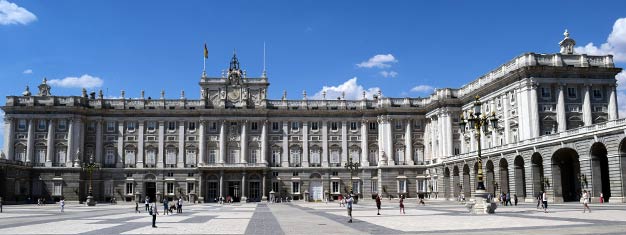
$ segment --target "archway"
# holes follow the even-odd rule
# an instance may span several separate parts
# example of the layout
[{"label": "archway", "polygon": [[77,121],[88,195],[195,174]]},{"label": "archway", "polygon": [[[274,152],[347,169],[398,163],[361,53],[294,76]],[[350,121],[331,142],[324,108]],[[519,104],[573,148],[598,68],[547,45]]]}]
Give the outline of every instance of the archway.
[{"label": "archway", "polygon": [[444,170],[444,196],[447,200],[450,196],[450,171],[448,167],[447,166]]},{"label": "archway", "polygon": [[473,188],[476,189],[478,188],[478,162],[475,162],[474,165],[474,172],[473,170],[474,176],[473,174],[474,179],[474,183]]},{"label": "archway", "polygon": [[463,168],[463,185],[462,187],[465,198],[469,199],[471,197],[470,174],[470,170],[468,165],[466,163]]},{"label": "archway", "polygon": [[515,193],[516,193],[518,197],[526,197],[525,176],[524,161],[522,156],[519,155],[515,157],[514,161]]},{"label": "archway", "polygon": [[495,183],[494,172],[494,165],[492,161],[490,160],[488,160],[486,164],[486,185],[485,185],[487,192],[494,194],[498,191],[497,187]]},{"label": "archway", "polygon": [[501,158],[499,162],[499,170],[500,182],[501,192],[510,193],[509,186],[508,164],[507,160],[505,158]]},{"label": "archway", "polygon": [[607,149],[603,143],[597,142],[592,145],[590,150],[592,174],[591,178],[592,180],[591,184],[592,184],[593,197],[599,197],[602,192],[604,200],[608,202],[611,195],[609,175],[608,161],[607,154]]},{"label": "archway", "polygon": [[458,198],[460,194],[461,190],[460,177],[459,170],[458,166],[454,166],[453,171],[453,185],[452,183],[453,189],[453,196],[456,198]]},{"label": "archway", "polygon": [[626,176],[626,138],[624,138],[620,143],[618,149],[620,161],[621,165],[620,166],[622,178],[621,183],[622,181],[622,196],[625,195],[624,191],[626,188],[626,179],[625,181],[623,177]]},{"label": "archway", "polygon": [[545,190],[544,185],[545,187],[544,181],[545,183],[544,174],[543,163],[543,159],[540,153],[536,152],[532,155],[531,159],[531,163],[532,183],[533,181],[532,187],[534,195],[532,196],[536,197],[540,194]]},{"label": "archway", "polygon": [[563,148],[558,150],[553,154],[552,159],[553,186],[554,190],[554,200],[558,202],[562,200],[563,202],[572,201],[576,201],[579,197],[580,187],[578,177],[580,173],[580,168],[579,157],[576,151],[570,148]]}]

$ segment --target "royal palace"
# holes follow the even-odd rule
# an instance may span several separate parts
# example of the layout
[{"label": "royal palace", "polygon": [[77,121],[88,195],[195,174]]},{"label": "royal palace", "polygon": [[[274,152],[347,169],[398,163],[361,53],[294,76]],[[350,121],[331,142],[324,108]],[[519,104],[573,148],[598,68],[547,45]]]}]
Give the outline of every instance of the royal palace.
[{"label": "royal palace", "polygon": [[[38,198],[85,201],[91,184],[94,199],[103,202],[111,200],[124,201],[181,197],[191,202],[215,202],[216,198],[231,196],[235,201],[252,202],[286,197],[294,200],[323,201],[350,192],[367,201],[377,194],[387,197],[422,197],[452,199],[462,195],[469,198],[476,191],[479,149],[486,190],[493,193],[509,192],[531,202],[539,192],[546,190],[550,201],[576,201],[582,190],[590,190],[595,198],[602,194],[610,202],[625,202],[626,150],[626,120],[618,118],[616,75],[623,69],[615,67],[612,55],[594,56],[574,53],[575,42],[566,31],[557,54],[523,53],[462,87],[437,89],[429,97],[409,98],[390,98],[380,93],[354,100],[335,97],[308,99],[305,92],[300,99],[266,99],[270,80],[265,73],[257,78],[248,77],[234,54],[227,70],[217,77],[209,77],[204,71],[199,79],[199,99],[188,99],[183,91],[178,98],[154,97],[132,97],[104,98],[102,91],[89,94],[83,89],[81,96],[54,96],[45,79],[32,94],[27,88],[20,96],[6,96],[4,126],[4,144],[0,162],[0,194],[6,203],[19,203]],[[496,122],[478,129],[466,124],[465,119],[479,113]]]}]

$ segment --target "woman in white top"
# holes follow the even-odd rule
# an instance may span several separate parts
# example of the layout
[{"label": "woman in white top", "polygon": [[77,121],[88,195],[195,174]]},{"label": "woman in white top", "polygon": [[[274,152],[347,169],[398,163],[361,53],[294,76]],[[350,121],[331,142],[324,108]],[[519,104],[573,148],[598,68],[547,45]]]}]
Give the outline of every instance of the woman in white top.
[{"label": "woman in white top", "polygon": [[546,192],[544,191],[542,195],[542,200],[544,209],[544,213],[547,213],[548,201]]},{"label": "woman in white top", "polygon": [[582,198],[583,208],[583,212],[584,214],[586,210],[589,210],[589,213],[591,213],[591,209],[589,208],[588,204],[590,200],[590,198],[589,191],[588,193],[585,189],[583,192]]},{"label": "woman in white top", "polygon": [[60,201],[61,212],[64,212],[65,200],[62,198]]}]

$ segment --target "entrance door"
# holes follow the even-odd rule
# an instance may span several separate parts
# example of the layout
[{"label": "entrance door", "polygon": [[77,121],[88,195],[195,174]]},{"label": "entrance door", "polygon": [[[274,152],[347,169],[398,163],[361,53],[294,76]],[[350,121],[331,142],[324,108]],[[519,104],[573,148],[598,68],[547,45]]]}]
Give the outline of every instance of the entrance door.
[{"label": "entrance door", "polygon": [[156,198],[156,183],[154,182],[146,182],[145,184],[146,192],[146,196],[148,196],[150,200],[150,202],[155,202]]},{"label": "entrance door", "polygon": [[228,195],[231,196],[234,202],[239,202],[240,200],[240,182],[238,181],[230,181],[232,182],[228,182]]},{"label": "entrance door", "polygon": [[260,182],[250,182],[249,185],[249,197],[248,199],[252,202],[259,202],[260,200]]},{"label": "entrance door", "polygon": [[219,192],[218,187],[218,182],[208,182],[207,185],[207,198],[209,202],[216,202],[219,196],[218,194]]},{"label": "entrance door", "polygon": [[320,181],[311,181],[310,184],[310,188],[311,196],[313,201],[322,201],[323,199],[323,189],[322,182]]}]

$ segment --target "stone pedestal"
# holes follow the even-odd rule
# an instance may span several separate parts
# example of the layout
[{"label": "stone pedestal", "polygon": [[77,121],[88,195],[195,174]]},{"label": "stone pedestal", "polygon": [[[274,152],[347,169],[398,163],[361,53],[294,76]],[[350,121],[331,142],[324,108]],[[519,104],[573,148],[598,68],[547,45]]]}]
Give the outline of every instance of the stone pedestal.
[{"label": "stone pedestal", "polygon": [[155,195],[156,195],[155,201],[153,202],[157,203],[161,202],[161,192],[159,191],[157,191]]},{"label": "stone pedestal", "polygon": [[240,200],[241,203],[247,203],[247,197],[243,196],[242,196]]},{"label": "stone pedestal", "polygon": [[267,201],[268,199],[268,197],[264,195],[263,197],[262,195],[261,201]]},{"label": "stone pedestal", "polygon": [[86,202],[88,206],[94,206],[96,205],[96,201],[94,199],[92,195],[88,195],[90,196],[87,196],[87,200]]},{"label": "stone pedestal", "polygon": [[470,213],[477,214],[494,214],[497,207],[497,204],[493,202],[488,201],[487,198],[488,193],[484,190],[477,190],[475,194],[475,197],[470,200],[466,205]]},{"label": "stone pedestal", "polygon": [[198,197],[198,203],[203,203],[204,201],[204,197]]}]

